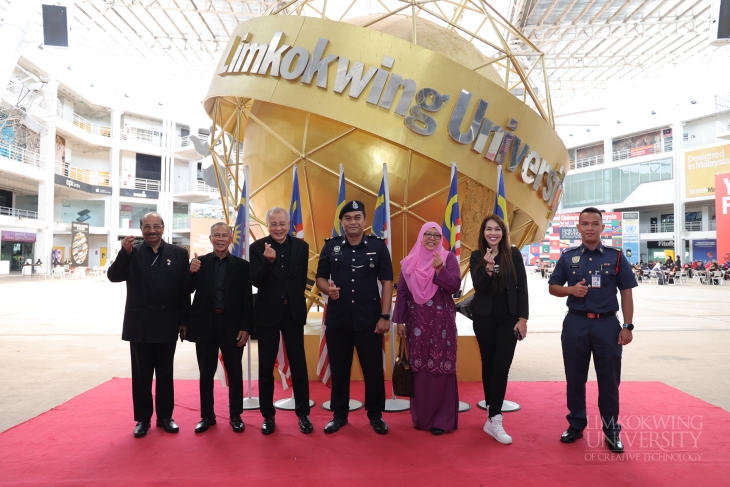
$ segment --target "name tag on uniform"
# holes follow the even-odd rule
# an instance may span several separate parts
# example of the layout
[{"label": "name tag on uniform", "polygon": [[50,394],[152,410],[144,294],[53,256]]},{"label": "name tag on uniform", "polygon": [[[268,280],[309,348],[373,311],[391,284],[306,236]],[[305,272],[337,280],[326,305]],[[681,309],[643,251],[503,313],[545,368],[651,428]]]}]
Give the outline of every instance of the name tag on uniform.
[{"label": "name tag on uniform", "polygon": [[600,274],[596,274],[598,275],[592,275],[591,278],[591,284],[593,288],[600,288],[601,286],[601,278]]}]

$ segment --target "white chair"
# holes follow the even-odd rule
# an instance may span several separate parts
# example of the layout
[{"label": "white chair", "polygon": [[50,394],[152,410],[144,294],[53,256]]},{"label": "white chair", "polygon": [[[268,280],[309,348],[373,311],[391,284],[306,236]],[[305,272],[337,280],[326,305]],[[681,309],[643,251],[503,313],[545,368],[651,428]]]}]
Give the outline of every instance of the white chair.
[{"label": "white chair", "polygon": [[711,281],[712,283],[718,285],[724,285],[724,276],[722,272],[723,271],[714,271],[712,272]]},{"label": "white chair", "polygon": [[683,270],[682,270],[675,279],[675,285],[680,284],[678,285],[683,285],[687,282],[688,278],[687,271]]},{"label": "white chair", "polygon": [[54,280],[56,276],[60,277],[61,281],[65,279],[65,273],[63,268],[61,267],[54,267],[52,270],[51,275],[51,279]]},{"label": "white chair", "polygon": [[660,277],[660,275],[661,271],[656,270],[652,269],[649,274],[649,282],[651,283],[658,284]]},{"label": "white chair", "polygon": [[41,268],[36,272],[36,274],[40,280],[41,277],[43,280],[47,280],[50,276],[50,275],[45,269]]}]

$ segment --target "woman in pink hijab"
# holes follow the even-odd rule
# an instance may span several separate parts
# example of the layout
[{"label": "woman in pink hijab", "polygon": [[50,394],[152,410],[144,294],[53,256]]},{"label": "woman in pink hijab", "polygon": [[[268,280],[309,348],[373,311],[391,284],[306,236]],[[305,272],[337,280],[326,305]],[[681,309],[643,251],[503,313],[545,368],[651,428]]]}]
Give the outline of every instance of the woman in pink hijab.
[{"label": "woman in pink hijab", "polygon": [[442,247],[442,237],[439,224],[429,221],[421,229],[417,240],[407,257],[401,261],[401,270],[393,319],[397,326],[398,335],[407,342],[413,379],[414,396],[411,400],[411,414],[415,429],[430,430],[435,436],[455,430],[458,424],[458,394],[456,372],[457,337],[455,319],[456,311],[452,296],[460,288],[460,273],[458,259]]}]

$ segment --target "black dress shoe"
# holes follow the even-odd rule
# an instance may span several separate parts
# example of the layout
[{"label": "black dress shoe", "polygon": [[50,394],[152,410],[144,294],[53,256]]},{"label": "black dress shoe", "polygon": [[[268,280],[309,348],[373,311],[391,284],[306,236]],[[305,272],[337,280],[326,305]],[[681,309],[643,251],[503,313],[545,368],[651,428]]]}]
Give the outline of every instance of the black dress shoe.
[{"label": "black dress shoe", "polygon": [[241,433],[245,430],[245,426],[240,416],[236,417],[231,417],[230,421],[229,422],[231,426],[233,431],[237,433]]},{"label": "black dress shoe", "polygon": [[614,453],[624,453],[624,447],[619,435],[618,433],[614,435],[606,435],[605,440],[609,450]]},{"label": "black dress shoe", "polygon": [[179,428],[172,418],[170,419],[157,419],[156,424],[157,427],[163,427],[164,431],[170,433],[179,433]]},{"label": "black dress shoe", "polygon": [[444,433],[444,430],[439,428],[431,428],[431,433],[436,436],[441,435]]},{"label": "black dress shoe", "polygon": [[327,434],[335,433],[343,426],[348,424],[348,420],[340,418],[334,418],[325,426],[324,431]]},{"label": "black dress shoe", "polygon": [[141,421],[136,423],[136,425],[134,429],[134,437],[137,438],[141,438],[145,436],[147,434],[150,427],[150,423],[149,421],[143,422],[145,421]]},{"label": "black dress shoe", "polygon": [[210,426],[215,425],[216,423],[216,416],[206,418],[201,418],[201,421],[196,425],[195,429],[195,433],[202,433],[208,430]]},{"label": "black dress shoe", "polygon": [[578,439],[583,437],[583,432],[571,426],[561,435],[560,441],[564,443],[574,443]]},{"label": "black dress shoe", "polygon": [[370,420],[370,423],[376,433],[379,434],[383,435],[388,433],[388,427],[386,423],[381,419],[383,418],[379,418],[374,420]]},{"label": "black dress shoe", "polygon": [[299,428],[302,433],[306,434],[310,434],[313,430],[313,426],[308,416],[301,416],[298,420]]},{"label": "black dress shoe", "polygon": [[270,417],[264,419],[263,424],[262,422],[261,430],[262,434],[267,435],[268,435],[272,434],[275,430],[275,421],[274,416],[270,416]]}]

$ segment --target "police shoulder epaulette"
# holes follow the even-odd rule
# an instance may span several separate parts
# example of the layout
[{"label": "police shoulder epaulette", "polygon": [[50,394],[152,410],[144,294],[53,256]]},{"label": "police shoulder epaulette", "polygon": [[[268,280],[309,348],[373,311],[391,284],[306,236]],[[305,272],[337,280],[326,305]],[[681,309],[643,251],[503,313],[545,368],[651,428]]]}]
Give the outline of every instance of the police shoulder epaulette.
[{"label": "police shoulder epaulette", "polygon": [[326,242],[336,239],[341,238],[338,236],[331,236],[333,237],[325,238],[325,242]]},{"label": "police shoulder epaulette", "polygon": [[604,248],[607,249],[609,249],[614,250],[619,252],[623,252],[621,248],[610,246],[605,246],[604,244]]},{"label": "police shoulder epaulette", "polygon": [[571,247],[563,250],[562,253],[566,253],[570,251],[576,250],[580,248],[581,247],[577,246],[575,247]]},{"label": "police shoulder epaulette", "polygon": [[371,233],[371,234],[367,236],[370,238],[372,238],[380,240],[384,240],[385,239],[377,235]]}]

